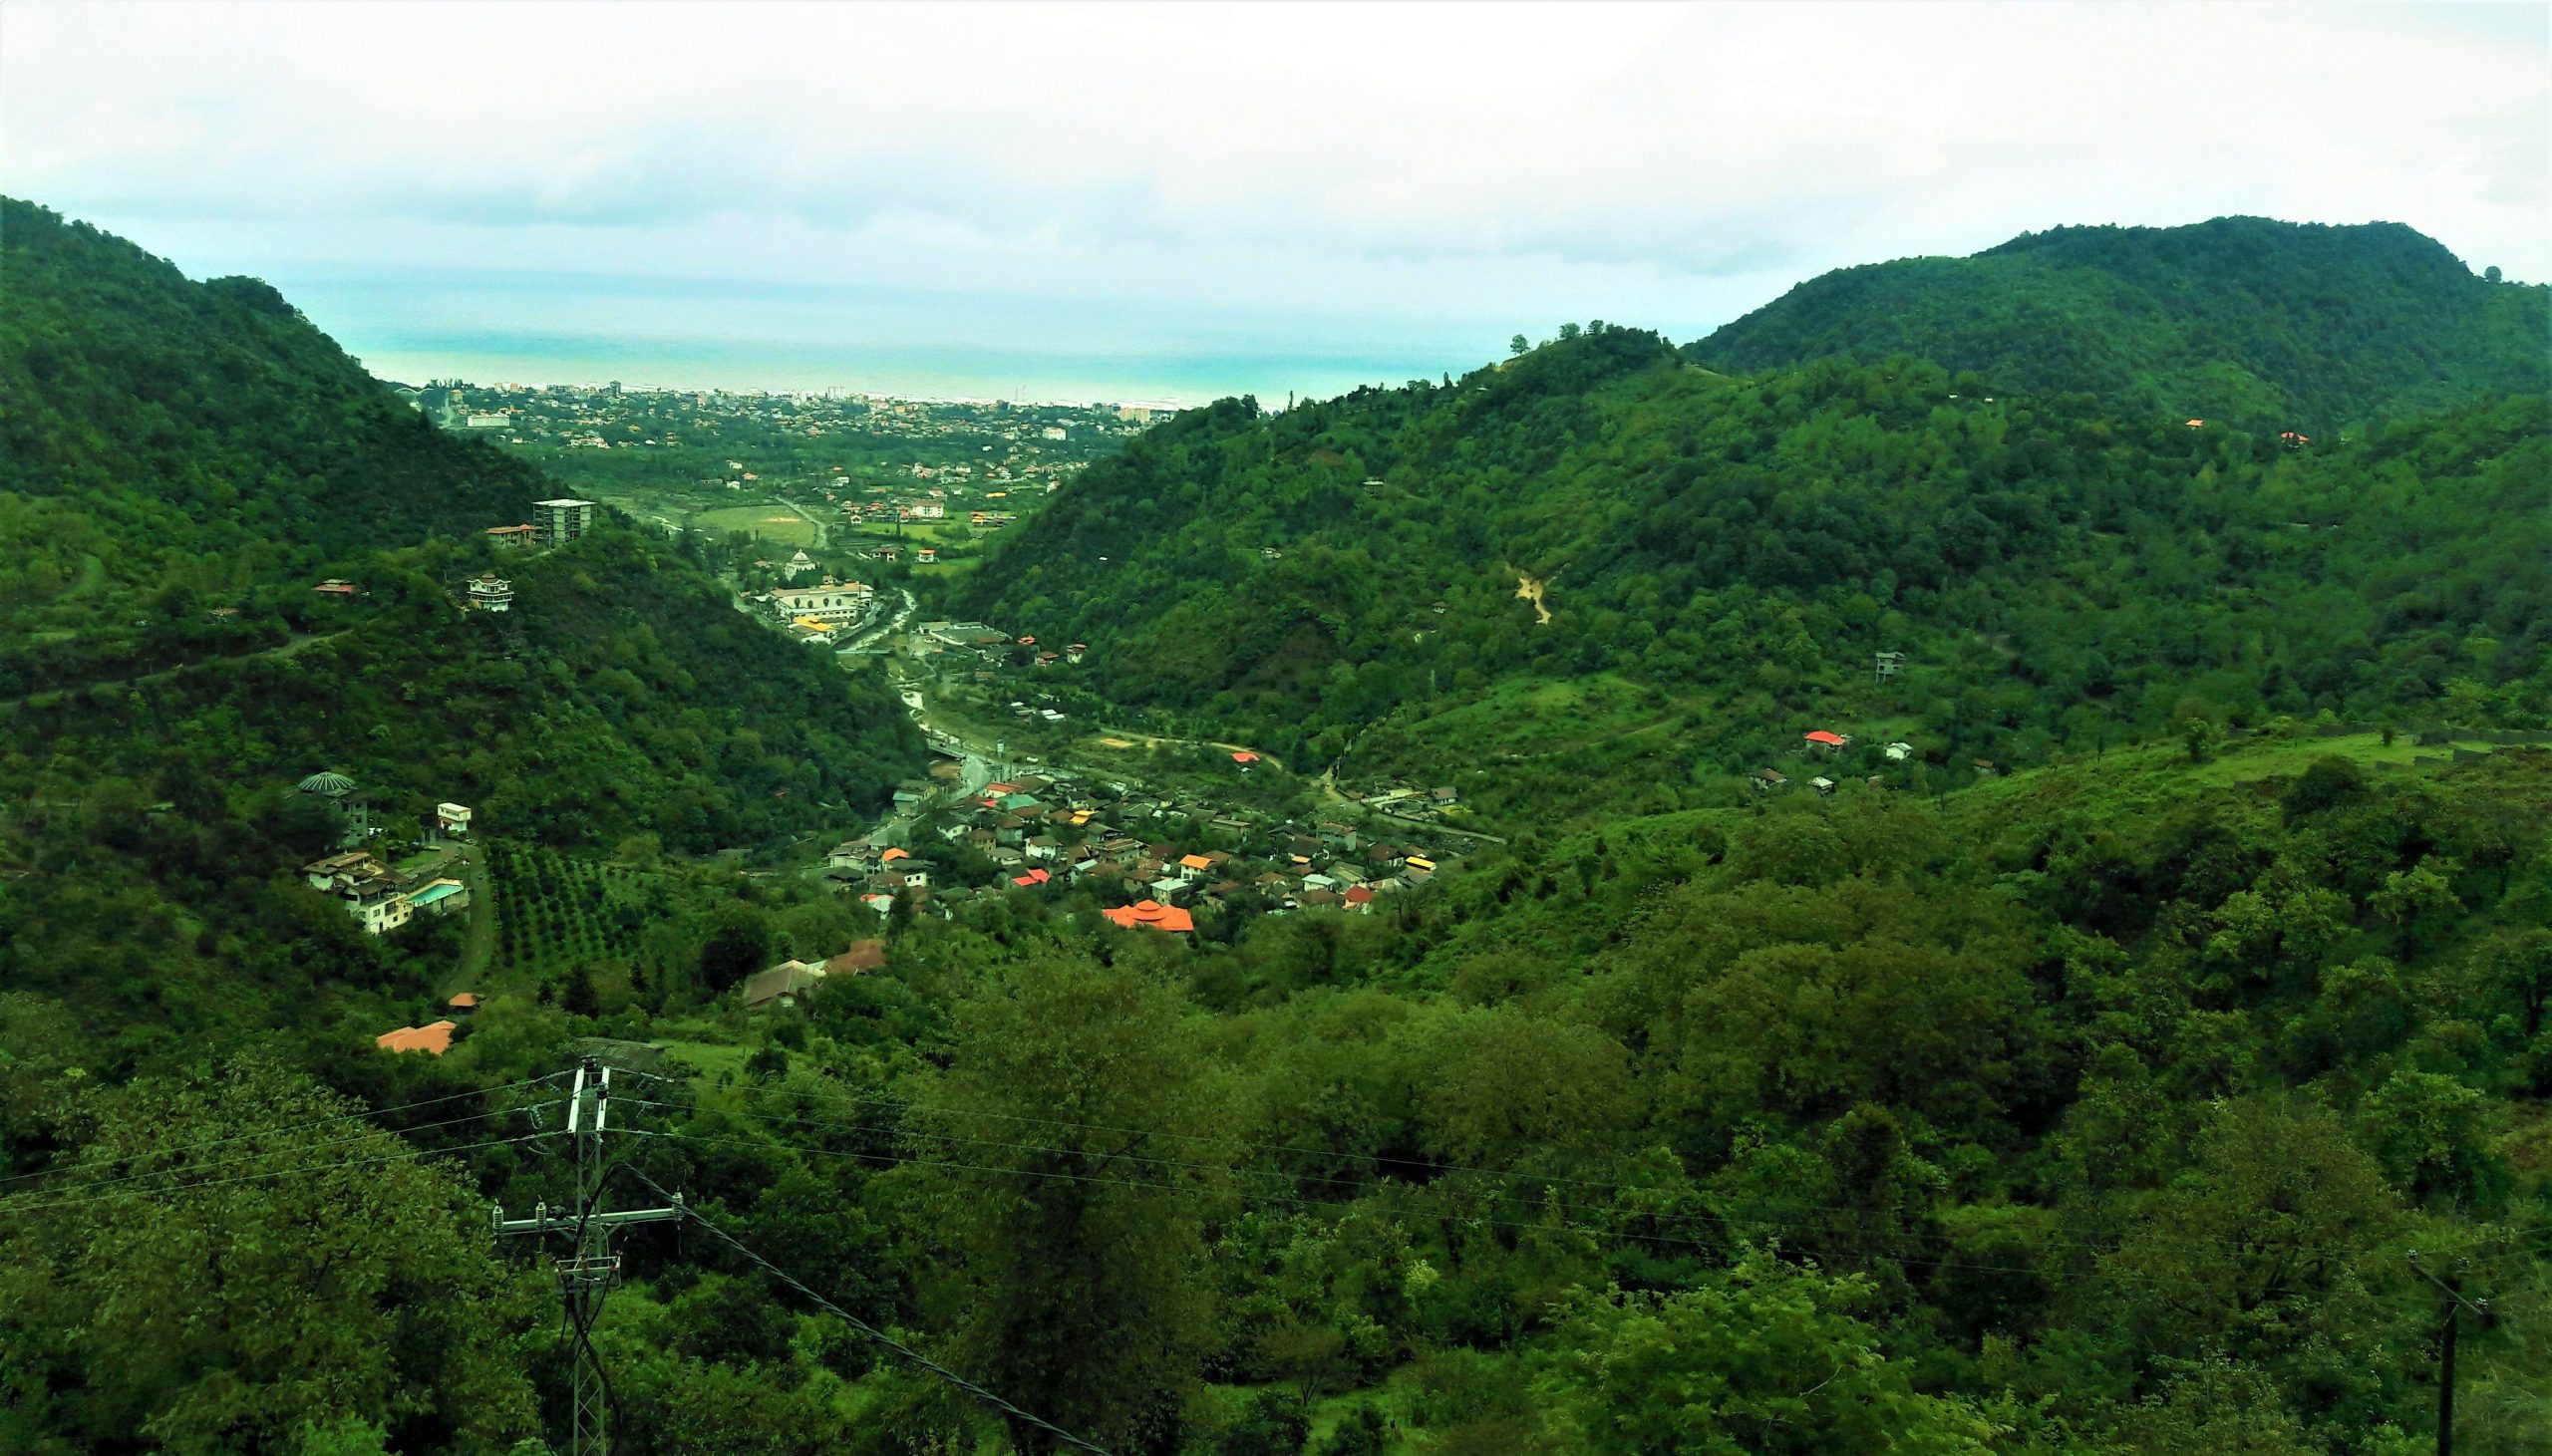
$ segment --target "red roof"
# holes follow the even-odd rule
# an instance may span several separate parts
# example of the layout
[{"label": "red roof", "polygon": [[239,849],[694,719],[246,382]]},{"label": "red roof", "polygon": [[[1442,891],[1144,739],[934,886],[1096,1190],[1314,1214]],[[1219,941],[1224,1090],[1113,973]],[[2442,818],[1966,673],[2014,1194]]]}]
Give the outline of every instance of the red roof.
[{"label": "red roof", "polygon": [[1372,902],[1376,897],[1375,892],[1367,886],[1357,885],[1346,891],[1343,898],[1349,905],[1362,905]]},{"label": "red roof", "polygon": [[1845,741],[1842,737],[1828,730],[1813,730],[1804,734],[1805,740],[1825,745],[1838,746],[1843,745]]},{"label": "red roof", "polygon": [[1101,910],[1104,917],[1120,927],[1149,929],[1171,933],[1188,933],[1194,930],[1192,915],[1188,911],[1144,899],[1130,906]]},{"label": "red roof", "polygon": [[1234,762],[1245,765],[1258,761],[1259,756],[1253,752],[1243,750],[1232,752],[1231,757]]},{"label": "red roof", "polygon": [[446,1005],[457,1010],[475,1010],[479,1004],[479,999],[476,993],[464,992],[451,997]]},{"label": "red roof", "polygon": [[1013,878],[1012,883],[1019,887],[1031,887],[1049,883],[1052,877],[1049,871],[1041,867]]}]

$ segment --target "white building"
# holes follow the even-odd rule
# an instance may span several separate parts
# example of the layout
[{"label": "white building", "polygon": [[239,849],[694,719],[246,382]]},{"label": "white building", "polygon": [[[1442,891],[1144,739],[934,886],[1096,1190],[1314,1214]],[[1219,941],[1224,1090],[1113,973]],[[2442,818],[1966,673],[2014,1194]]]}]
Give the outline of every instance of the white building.
[{"label": "white building", "polygon": [[859,618],[867,611],[874,598],[873,588],[858,582],[826,583],[816,586],[801,588],[781,588],[770,594],[775,614],[784,621],[808,620],[827,626],[839,625]]},{"label": "white building", "polygon": [[502,613],[508,611],[514,594],[510,581],[489,573],[470,582],[468,589],[469,603],[472,609]]}]

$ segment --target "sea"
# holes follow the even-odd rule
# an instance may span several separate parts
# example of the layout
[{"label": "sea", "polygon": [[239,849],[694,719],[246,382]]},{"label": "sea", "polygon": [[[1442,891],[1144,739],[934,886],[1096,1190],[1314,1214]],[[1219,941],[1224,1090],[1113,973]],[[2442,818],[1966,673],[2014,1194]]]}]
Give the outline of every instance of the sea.
[{"label": "sea", "polygon": [[485,272],[300,270],[270,279],[378,378],[416,385],[438,379],[533,385],[621,383],[626,388],[854,392],[934,400],[1192,405],[1248,394],[1265,406],[1464,373],[1505,355],[1511,320],[1332,316],[1254,308],[1245,299],[1211,306],[945,292],[868,286]]}]

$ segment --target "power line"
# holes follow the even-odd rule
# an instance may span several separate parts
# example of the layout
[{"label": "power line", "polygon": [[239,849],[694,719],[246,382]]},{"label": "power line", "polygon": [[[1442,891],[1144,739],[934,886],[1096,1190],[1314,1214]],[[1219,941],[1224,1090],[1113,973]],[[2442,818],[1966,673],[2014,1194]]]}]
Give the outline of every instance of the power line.
[{"label": "power line", "polygon": [[[685,1206],[684,1213],[722,1243],[861,1333],[997,1411],[1043,1431],[1074,1448],[1101,1456],[1109,1456],[1105,1449],[1025,1409],[902,1343],[819,1294],[743,1243],[696,1210]],[[650,1176],[633,1165],[624,1165],[627,1171],[661,1196],[671,1197]]]},{"label": "power line", "polygon": [[266,1161],[280,1157],[367,1142],[378,1135],[400,1136],[404,1132],[419,1132],[484,1120],[505,1115],[502,1111],[477,1113],[397,1131],[378,1127],[354,1136],[320,1143],[294,1145],[210,1163],[146,1170],[118,1176],[21,1191],[11,1197],[33,1197],[63,1193],[77,1193],[149,1179],[183,1177],[224,1168]]},{"label": "power line", "polygon": [[[383,1108],[362,1108],[280,1127],[259,1130],[170,1149],[154,1148],[129,1157],[173,1156],[213,1149],[244,1141],[266,1139],[360,1117],[383,1116],[469,1097],[493,1095],[554,1079],[563,1073],[550,1073],[488,1088],[462,1091]],[[58,1166],[0,1178],[0,1185],[72,1171],[69,1167]]]},{"label": "power line", "polygon": [[329,1173],[380,1163],[443,1154],[455,1154],[532,1141],[547,1134],[531,1133],[438,1149],[410,1147],[372,1157],[335,1160],[299,1168],[273,1169],[226,1178],[115,1191],[28,1205],[0,1205],[0,1214],[30,1214],[133,1198],[150,1198],[200,1191],[266,1179]]}]

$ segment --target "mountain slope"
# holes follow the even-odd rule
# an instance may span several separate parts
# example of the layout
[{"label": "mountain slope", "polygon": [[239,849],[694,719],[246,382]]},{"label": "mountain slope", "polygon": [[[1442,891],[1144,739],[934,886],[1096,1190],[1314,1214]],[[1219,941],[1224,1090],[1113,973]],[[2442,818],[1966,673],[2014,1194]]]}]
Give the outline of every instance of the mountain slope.
[{"label": "mountain slope", "polygon": [[[2203,721],[2240,724],[2275,714],[2433,717],[2532,721],[2543,713],[2540,477],[2549,468],[2541,400],[2487,402],[2352,443],[2288,450],[2273,436],[2107,416],[2082,395],[1980,398],[1916,360],[1863,369],[1832,361],[1736,380],[1684,363],[1655,335],[1602,327],[1447,386],[1365,392],[1266,418],[1245,400],[1187,414],[1087,472],[959,588],[954,606],[1014,631],[1098,648],[1081,670],[1110,699],[1179,714],[1321,764],[1354,742],[1353,773],[1444,774],[1533,813],[1601,797],[1663,804],[1792,750],[1808,728],[1912,736],[1936,764],[2039,759]],[[1878,650],[1910,654],[1898,679],[1871,682]],[[1541,584],[1550,622],[1516,597],[1523,578]]]},{"label": "mountain slope", "polygon": [[[679,549],[606,517],[583,539],[538,556],[494,555],[478,528],[523,519],[530,500],[558,492],[533,469],[432,430],[264,286],[245,279],[195,284],[124,241],[11,201],[0,307],[0,385],[9,404],[0,491],[0,984],[85,1000],[103,1019],[158,1036],[218,1024],[304,1023],[333,995],[429,971],[357,934],[338,906],[307,922],[289,871],[334,840],[291,787],[322,768],[352,775],[395,829],[446,799],[474,805],[486,834],[592,849],[649,833],[677,852],[756,847],[864,820],[921,760],[914,729],[879,684],[773,635],[732,608],[728,591]],[[491,569],[515,582],[511,612],[467,611],[461,584]],[[313,594],[322,575],[354,583],[351,598]]]},{"label": "mountain slope", "polygon": [[2545,392],[2552,368],[2544,346],[2552,290],[2483,281],[2434,240],[2398,224],[2328,226],[2228,217],[2177,228],[2067,227],[2026,235],[1968,258],[1921,257],[1843,269],[1809,281],[1688,347],[1691,358],[1719,369],[1755,370],[1843,354],[1868,362],[1904,352],[1983,375],[1992,386],[2042,392],[2082,391],[2099,396],[2115,412],[2227,420],[2324,436],[2371,416],[2399,416],[2507,391]]}]

